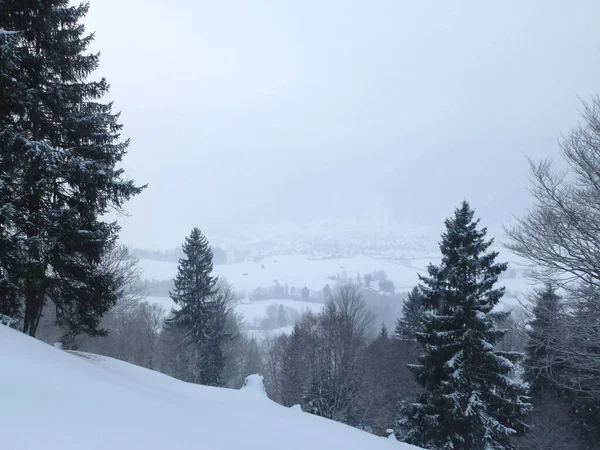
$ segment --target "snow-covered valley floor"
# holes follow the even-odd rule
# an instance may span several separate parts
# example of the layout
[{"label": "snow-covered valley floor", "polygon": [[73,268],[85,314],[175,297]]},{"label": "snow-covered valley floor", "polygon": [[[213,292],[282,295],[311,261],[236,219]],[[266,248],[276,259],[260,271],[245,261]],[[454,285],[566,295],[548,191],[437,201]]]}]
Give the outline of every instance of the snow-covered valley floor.
[{"label": "snow-covered valley floor", "polygon": [[198,450],[316,450],[320,449],[369,450],[407,450],[417,448],[369,434],[342,424],[278,405],[267,399],[255,377],[249,386],[239,391],[188,384],[153,371],[109,358],[86,354],[69,354],[0,324],[0,448],[8,450],[79,450],[83,449]]},{"label": "snow-covered valley floor", "polygon": [[[361,276],[377,270],[384,270],[389,280],[393,282],[397,292],[408,292],[419,282],[418,274],[425,275],[427,264],[431,261],[437,264],[439,257],[423,255],[406,261],[394,261],[368,256],[357,256],[350,258],[326,259],[311,259],[305,255],[289,255],[266,258],[256,262],[252,261],[230,264],[214,265],[215,274],[227,280],[236,291],[244,290],[250,292],[255,289],[272,287],[277,283],[298,288],[305,286],[312,290],[319,291],[328,283],[332,288],[337,282],[327,277],[339,275],[343,278]],[[144,280],[171,280],[177,273],[177,263],[140,259],[139,263]],[[500,279],[498,285],[506,287],[507,291],[502,301],[503,307],[513,308],[519,304],[516,299],[532,289],[531,283],[520,273],[517,277]],[[252,321],[258,311],[264,311],[265,304],[263,303],[255,307],[240,306],[240,311],[248,321]],[[152,297],[147,298],[150,302],[159,304],[169,311],[174,303],[167,297]],[[518,264],[511,263],[510,267],[523,271]]]}]

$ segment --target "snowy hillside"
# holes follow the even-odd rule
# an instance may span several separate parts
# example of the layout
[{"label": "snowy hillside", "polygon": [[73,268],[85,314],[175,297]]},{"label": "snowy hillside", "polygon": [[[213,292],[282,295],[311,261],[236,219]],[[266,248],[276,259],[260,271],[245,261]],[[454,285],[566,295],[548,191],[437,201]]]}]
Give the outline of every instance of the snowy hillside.
[{"label": "snowy hillside", "polygon": [[343,449],[348,450],[408,450],[414,447],[371,435],[347,426],[275,404],[265,397],[260,381],[255,378],[242,391],[214,388],[188,384],[149,370],[108,358],[91,355],[75,355],[66,353],[0,324],[0,384],[2,388],[0,415],[1,448],[13,450],[137,449],[218,450],[319,450]]}]

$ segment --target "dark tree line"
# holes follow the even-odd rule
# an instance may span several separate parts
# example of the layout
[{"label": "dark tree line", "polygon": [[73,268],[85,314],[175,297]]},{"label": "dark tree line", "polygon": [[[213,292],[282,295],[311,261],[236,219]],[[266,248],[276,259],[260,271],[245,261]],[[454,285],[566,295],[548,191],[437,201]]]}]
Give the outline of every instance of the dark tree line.
[{"label": "dark tree line", "polygon": [[306,313],[295,325],[291,335],[283,335],[273,340],[265,350],[264,363],[267,387],[270,397],[286,406],[300,405],[305,411],[384,435],[387,429],[393,427],[397,416],[397,407],[400,400],[413,397],[418,387],[411,377],[405,364],[416,361],[416,348],[413,343],[405,342],[388,335],[387,330],[383,327],[378,335],[373,336],[373,317],[361,296],[359,286],[347,284],[336,288],[321,314]]}]

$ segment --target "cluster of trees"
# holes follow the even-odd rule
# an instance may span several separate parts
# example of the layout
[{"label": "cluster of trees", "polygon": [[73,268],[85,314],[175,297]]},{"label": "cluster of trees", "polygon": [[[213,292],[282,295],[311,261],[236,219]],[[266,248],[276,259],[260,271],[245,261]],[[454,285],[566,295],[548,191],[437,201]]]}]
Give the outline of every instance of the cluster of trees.
[{"label": "cluster of trees", "polygon": [[529,317],[527,340],[526,378],[531,384],[534,409],[533,418],[539,425],[531,430],[528,448],[598,448],[600,443],[600,273],[598,264],[600,252],[600,186],[597,179],[600,174],[600,100],[597,96],[590,104],[584,105],[583,122],[561,142],[561,152],[567,171],[554,169],[552,161],[531,162],[531,173],[533,182],[534,206],[526,216],[519,218],[513,227],[507,229],[511,241],[508,247],[518,255],[530,261],[538,279],[545,281],[545,288],[535,293],[526,304]]},{"label": "cluster of trees", "polygon": [[511,449],[517,446],[528,427],[527,420],[531,409],[527,384],[522,381],[523,343],[516,342],[515,322],[508,312],[499,312],[496,308],[504,292],[494,286],[508,265],[495,262],[497,252],[488,252],[493,240],[486,240],[486,229],[480,229],[468,204],[464,202],[452,218],[447,220],[440,246],[443,261],[438,265],[429,265],[428,274],[409,295],[403,306],[403,316],[397,321],[394,335],[389,336],[385,326],[374,334],[373,314],[362,296],[368,292],[356,284],[342,284],[332,292],[322,313],[304,315],[295,325],[292,333],[275,338],[259,352],[259,365],[265,375],[268,395],[285,406],[299,405],[305,411],[383,435],[393,430],[398,439],[427,448]]},{"label": "cluster of trees", "polygon": [[372,334],[372,316],[360,294],[366,292],[353,284],[343,285],[333,292],[322,314],[306,314],[297,322],[291,335],[278,337],[259,350],[257,366],[266,376],[268,394],[275,400],[287,406],[300,405],[306,411],[383,435],[392,428],[398,439],[427,448],[512,449],[593,449],[599,446],[600,338],[600,287],[589,275],[578,277],[575,283],[548,281],[548,270],[539,273],[547,281],[544,288],[532,294],[519,314],[513,315],[497,307],[505,289],[494,287],[508,265],[495,262],[498,254],[489,250],[493,240],[486,240],[486,229],[480,229],[468,204],[464,202],[447,223],[440,245],[442,259],[440,265],[429,265],[428,273],[408,296],[392,337],[384,326],[375,338]]},{"label": "cluster of trees", "polygon": [[257,365],[259,351],[257,342],[240,332],[241,318],[235,314],[236,297],[230,286],[212,275],[212,252],[206,239],[198,229],[194,229],[183,246],[183,252],[171,297],[177,306],[169,313],[158,305],[145,302],[146,292],[141,281],[136,257],[124,246],[116,247],[103,258],[102,265],[116,272],[122,281],[117,294],[118,302],[103,316],[100,325],[109,332],[101,336],[81,334],[64,334],[64,330],[56,325],[56,316],[54,310],[49,310],[42,318],[37,337],[50,343],[59,342],[65,350],[78,350],[112,357],[171,375],[185,381],[215,386],[240,387],[246,376],[260,371]]},{"label": "cluster of trees", "polygon": [[398,401],[411,398],[418,389],[416,383],[410,378],[406,363],[417,361],[415,344],[388,336],[387,328],[383,327],[377,337],[372,336],[373,315],[369,311],[356,285],[346,284],[338,287],[320,314],[306,313],[295,325],[291,335],[282,335],[269,342],[264,352],[264,369],[267,391],[272,399],[286,406],[301,405],[303,410],[383,435],[395,423]]},{"label": "cluster of trees", "polygon": [[[356,279],[339,284],[352,284],[356,286],[368,308],[374,315],[376,323],[382,324],[391,329],[395,326],[395,319],[401,315],[402,307],[406,294],[401,292],[400,293],[369,289],[362,283],[357,283]],[[249,293],[242,291],[237,294],[241,297],[247,297],[253,301],[284,299],[298,300],[319,303],[326,303],[333,297],[333,291],[330,285],[326,284],[322,290],[310,290],[306,287],[299,289],[277,283],[269,288],[257,288]],[[267,311],[267,316],[263,319],[255,319],[251,325],[255,328],[270,329],[277,328],[273,324],[280,321],[276,320],[276,315],[281,316],[280,311]],[[284,308],[287,315],[287,325],[292,325],[298,320],[298,314],[290,308]],[[151,289],[155,289],[156,282],[151,282]]]},{"label": "cluster of trees", "polygon": [[289,325],[293,325],[299,320],[302,315],[297,309],[291,307],[287,307],[282,304],[273,303],[267,306],[265,316],[261,318],[257,317],[254,317],[251,323],[246,322],[248,328],[263,330],[271,330],[288,326]]},{"label": "cluster of trees", "polygon": [[88,10],[88,4],[72,6],[68,0],[52,0],[37,2],[7,0],[0,3],[0,232],[0,314],[13,318],[25,333],[35,337],[43,315],[51,310],[66,336],[82,333],[102,334],[101,319],[117,302],[121,284],[118,272],[102,265],[106,255],[114,249],[119,226],[104,219],[109,210],[120,211],[125,201],[140,193],[143,188],[128,180],[119,165],[130,142],[120,138],[119,114],[112,111],[112,103],[101,103],[110,86],[105,79],[87,80],[98,65],[99,55],[87,53],[94,35],[86,35],[82,20]]},{"label": "cluster of trees", "polygon": [[327,277],[339,283],[353,283],[360,287],[364,287],[368,289],[376,289],[383,293],[394,294],[395,292],[395,286],[393,282],[387,278],[387,273],[383,270],[377,270],[361,277],[360,273],[355,277],[349,277],[346,272],[338,273],[335,276],[331,275]]},{"label": "cluster of trees", "polygon": [[287,283],[283,285],[276,281],[273,286],[267,287],[258,287],[248,293],[248,298],[253,301],[280,299],[287,299],[307,301],[318,302],[322,302],[321,292],[316,291],[312,291],[307,287],[298,288],[293,286],[289,286]]}]

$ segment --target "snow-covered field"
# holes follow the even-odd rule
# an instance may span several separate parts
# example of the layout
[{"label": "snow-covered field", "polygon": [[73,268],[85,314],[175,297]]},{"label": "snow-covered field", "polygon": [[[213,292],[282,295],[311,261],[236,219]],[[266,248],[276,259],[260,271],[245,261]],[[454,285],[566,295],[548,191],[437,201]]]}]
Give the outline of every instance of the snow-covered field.
[{"label": "snow-covered field", "polygon": [[[417,272],[424,270],[430,258],[426,259],[412,260],[405,263],[385,260],[367,256],[356,256],[352,258],[328,259],[310,259],[306,256],[298,255],[282,256],[265,258],[257,262],[250,261],[232,264],[214,265],[214,273],[225,278],[233,285],[236,290],[252,290],[258,287],[265,287],[272,286],[277,282],[283,285],[287,284],[299,288],[306,286],[313,290],[320,290],[327,284],[335,284],[328,276],[355,277],[359,274],[363,276],[376,270],[384,270],[390,280],[394,282],[398,289],[410,289],[417,280]],[[173,278],[176,273],[177,267],[176,263],[157,261],[143,259],[139,262],[146,280],[164,280]]]},{"label": "snow-covered field", "polygon": [[252,377],[248,386],[240,391],[188,384],[155,372],[112,359],[88,354],[72,355],[0,324],[0,448],[8,450],[97,450],[141,449],[146,450],[185,449],[204,450],[329,450],[333,449],[356,450],[407,450],[416,448],[390,440],[374,436],[342,424],[278,405],[266,398],[258,378]]},{"label": "snow-covered field", "polygon": [[[335,276],[355,278],[358,274],[363,275],[378,270],[384,270],[389,280],[393,281],[397,292],[407,292],[418,283],[418,274],[425,274],[428,263],[432,261],[438,263],[439,257],[435,255],[424,255],[406,261],[390,260],[368,256],[357,256],[350,258],[328,259],[313,259],[300,255],[281,256],[265,258],[257,262],[250,261],[239,263],[219,265],[214,266],[214,273],[230,282],[236,291],[244,290],[249,292],[258,287],[266,288],[278,284],[299,288],[306,286],[312,290],[320,290],[327,284],[333,286],[336,282],[327,276]],[[142,259],[140,263],[144,278],[148,280],[165,280],[173,278],[177,270],[177,263],[164,262]],[[518,303],[515,296],[521,296],[533,287],[524,277],[500,279],[499,285],[508,288],[503,304],[513,306]],[[168,298],[152,297],[151,300],[170,309],[172,303]],[[508,260],[507,255],[500,256],[499,261]],[[520,268],[513,263],[510,267]]]}]

